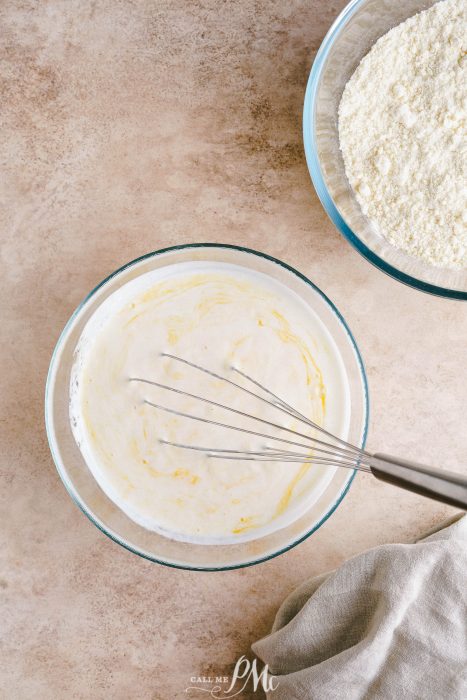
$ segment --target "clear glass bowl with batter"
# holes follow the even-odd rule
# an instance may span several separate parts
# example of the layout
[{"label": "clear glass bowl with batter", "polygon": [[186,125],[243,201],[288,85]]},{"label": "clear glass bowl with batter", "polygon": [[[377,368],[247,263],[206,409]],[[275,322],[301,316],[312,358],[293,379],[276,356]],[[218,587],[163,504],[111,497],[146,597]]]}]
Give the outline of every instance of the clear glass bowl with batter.
[{"label": "clear glass bowl with batter", "polygon": [[333,512],[346,494],[354,475],[353,471],[334,469],[328,473],[316,498],[291,521],[286,519],[279,528],[260,531],[261,536],[235,537],[225,543],[190,541],[169,537],[141,526],[113,502],[99,486],[75,441],[70,421],[70,381],[75,361],[77,344],[88,322],[107,299],[123,286],[147,273],[153,273],[178,263],[228,264],[238,266],[255,274],[261,273],[300,297],[301,301],[325,328],[342,363],[348,386],[348,440],[359,446],[364,446],[368,419],[368,398],[365,372],[356,344],[345,322],[333,305],[312,282],[285,264],[264,254],[234,246],[211,244],[194,244],[166,249],[149,254],[130,263],[114,273],[94,289],[73,314],[60,337],[52,358],[46,388],[46,427],[52,454],[61,478],[74,501],[98,528],[119,544],[143,557],[166,565],[197,570],[220,570],[251,565],[275,556],[293,547],[314,532]]},{"label": "clear glass bowl with batter", "polygon": [[444,269],[432,266],[398,249],[377,233],[363,214],[347,179],[339,146],[338,125],[338,108],[344,87],[361,60],[377,40],[391,29],[415,14],[432,6],[434,0],[407,0],[403,3],[390,0],[353,0],[344,9],[335,21],[324,39],[313,64],[305,95],[303,118],[304,145],[309,171],[317,193],[330,218],[341,233],[364,257],[381,270],[404,283],[429,293],[457,299],[467,299],[467,270]]}]

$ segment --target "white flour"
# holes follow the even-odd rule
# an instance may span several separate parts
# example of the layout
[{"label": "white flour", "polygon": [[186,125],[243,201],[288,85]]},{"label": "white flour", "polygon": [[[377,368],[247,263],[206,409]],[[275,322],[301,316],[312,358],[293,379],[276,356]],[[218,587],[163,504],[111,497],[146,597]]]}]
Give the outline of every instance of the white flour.
[{"label": "white flour", "polygon": [[435,266],[458,269],[467,267],[466,203],[467,198],[466,147],[466,110],[467,102],[466,79],[467,58],[465,48],[467,28],[465,0],[443,0],[427,10],[412,17],[380,38],[364,58],[345,87],[339,109],[339,137],[347,176],[363,212],[392,244]]}]

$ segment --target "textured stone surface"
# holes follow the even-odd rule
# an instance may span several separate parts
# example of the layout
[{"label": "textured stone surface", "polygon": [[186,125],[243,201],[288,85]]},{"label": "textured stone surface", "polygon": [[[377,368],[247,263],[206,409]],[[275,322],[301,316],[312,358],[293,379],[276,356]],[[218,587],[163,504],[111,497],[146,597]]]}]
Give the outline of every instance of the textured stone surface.
[{"label": "textured stone surface", "polygon": [[284,556],[255,568],[216,574],[177,571],[154,565],[124,551],[94,528],[70,500],[57,475],[49,453],[43,427],[43,386],[52,349],[68,316],[89,289],[117,266],[145,252],[179,242],[204,241],[238,242],[277,255],[313,279],[337,304],[355,333],[367,365],[372,403],[369,446],[456,468],[465,462],[465,368],[466,306],[429,297],[390,280],[359,257],[332,227],[312,190],[302,151],[301,112],[304,87],[315,50],[344,2],[319,0],[267,1],[87,0],[3,0],[0,7],[1,77],[1,314],[2,318],[0,544],[0,698],[19,699],[171,700],[185,697],[190,675],[228,673],[253,640],[267,632],[281,599],[304,578],[328,570],[359,551],[383,542],[410,541],[452,510],[359,476],[339,510],[312,538]]}]

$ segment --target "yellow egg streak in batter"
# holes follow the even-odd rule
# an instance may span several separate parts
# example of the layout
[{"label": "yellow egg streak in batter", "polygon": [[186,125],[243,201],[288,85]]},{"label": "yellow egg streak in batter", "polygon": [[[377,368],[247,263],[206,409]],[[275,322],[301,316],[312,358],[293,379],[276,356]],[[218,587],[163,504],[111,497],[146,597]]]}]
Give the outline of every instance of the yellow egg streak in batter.
[{"label": "yellow egg streak in batter", "polygon": [[[107,299],[89,321],[79,343],[73,372],[70,409],[74,434],[87,463],[103,490],[128,516],[145,527],[178,539],[219,543],[259,537],[296,519],[311,502],[325,476],[323,469],[295,463],[227,461],[161,444],[160,439],[202,446],[248,450],[264,448],[265,439],[165,413],[144,402],[149,401],[188,413],[257,431],[294,439],[289,435],[189,398],[129,379],[137,376],[179,388],[303,432],[305,427],[300,422],[226,384],[161,355],[165,350],[243,383],[230,369],[231,364],[242,369],[320,425],[327,419],[327,395],[322,361],[337,398],[345,396],[344,380],[334,364],[326,331],[305,304],[284,286],[262,275],[235,266],[209,263],[175,265],[173,271],[155,272],[130,282]],[[337,400],[331,407],[331,427],[337,432],[344,430],[345,416],[337,414]],[[282,443],[268,442],[271,446],[288,447]]]}]

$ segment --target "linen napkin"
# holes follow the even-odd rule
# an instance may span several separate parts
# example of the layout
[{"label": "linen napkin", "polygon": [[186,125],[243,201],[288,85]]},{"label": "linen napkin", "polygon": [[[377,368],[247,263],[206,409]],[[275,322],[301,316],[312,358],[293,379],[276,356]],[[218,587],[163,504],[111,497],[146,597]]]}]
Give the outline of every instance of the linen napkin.
[{"label": "linen napkin", "polygon": [[425,700],[467,700],[467,517],[458,515],[441,529],[412,544],[392,544],[380,546],[348,560],[336,571],[311,579],[292,593],[278,611],[271,634],[252,645],[253,651],[269,668],[277,688],[268,694],[268,700],[386,700],[406,698]]}]

